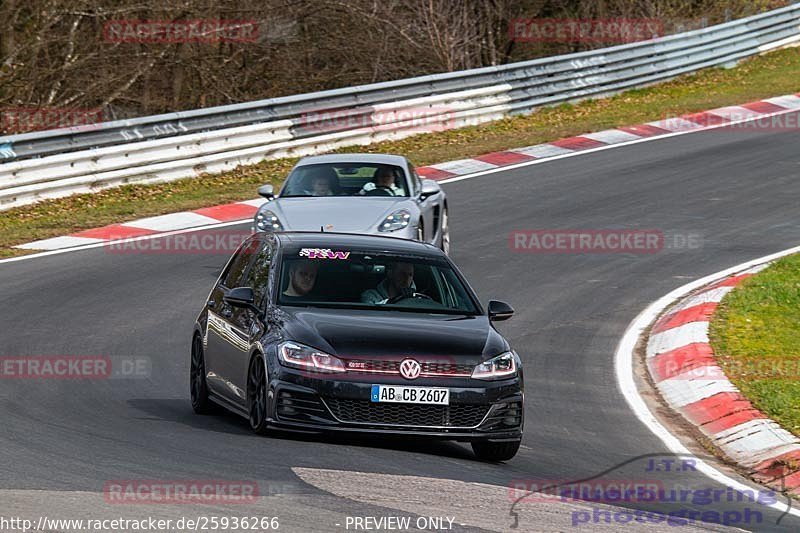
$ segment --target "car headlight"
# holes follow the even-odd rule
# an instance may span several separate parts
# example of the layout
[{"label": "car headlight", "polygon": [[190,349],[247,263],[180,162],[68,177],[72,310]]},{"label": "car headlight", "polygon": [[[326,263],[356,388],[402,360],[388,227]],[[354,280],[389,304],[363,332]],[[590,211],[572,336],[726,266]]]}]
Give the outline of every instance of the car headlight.
[{"label": "car headlight", "polygon": [[266,210],[258,213],[256,216],[256,230],[261,231],[279,231],[283,229],[283,227],[278,218],[272,211]]},{"label": "car headlight", "polygon": [[472,374],[472,378],[476,379],[489,380],[499,379],[511,377],[517,375],[517,367],[515,354],[512,352],[506,352],[476,366]]},{"label": "car headlight", "polygon": [[346,370],[342,361],[335,357],[310,347],[291,341],[281,343],[278,349],[278,355],[281,363],[285,366],[324,373],[345,372]]},{"label": "car headlight", "polygon": [[405,209],[401,209],[386,217],[378,226],[378,230],[382,232],[391,232],[400,230],[405,228],[409,225],[411,218],[411,213]]}]

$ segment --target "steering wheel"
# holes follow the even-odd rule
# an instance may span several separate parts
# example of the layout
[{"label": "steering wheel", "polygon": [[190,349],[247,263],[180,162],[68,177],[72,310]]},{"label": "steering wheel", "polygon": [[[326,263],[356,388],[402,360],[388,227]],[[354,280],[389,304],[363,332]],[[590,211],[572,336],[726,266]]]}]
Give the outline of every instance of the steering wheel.
[{"label": "steering wheel", "polygon": [[395,196],[391,188],[384,186],[376,185],[375,188],[365,193],[365,196]]},{"label": "steering wheel", "polygon": [[432,300],[434,299],[423,293],[416,292],[412,292],[410,295],[406,294],[400,294],[394,297],[387,300],[386,304],[393,304],[405,299],[419,298],[423,299]]}]

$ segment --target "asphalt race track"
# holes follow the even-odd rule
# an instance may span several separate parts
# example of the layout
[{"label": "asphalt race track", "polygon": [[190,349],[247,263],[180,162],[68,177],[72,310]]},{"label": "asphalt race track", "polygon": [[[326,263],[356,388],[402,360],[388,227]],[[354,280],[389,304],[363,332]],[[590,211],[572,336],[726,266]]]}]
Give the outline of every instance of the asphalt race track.
[{"label": "asphalt race track", "polygon": [[[526,362],[525,437],[519,456],[504,465],[476,462],[469,448],[458,444],[306,437],[258,438],[249,433],[246,422],[232,415],[195,417],[188,400],[189,345],[193,321],[227,256],[174,254],[115,254],[100,248],[0,264],[0,292],[3,304],[0,356],[51,355],[95,355],[144,358],[153,364],[149,377],[135,379],[73,380],[0,379],[0,509],[13,515],[83,518],[99,516],[278,516],[285,531],[347,531],[347,516],[451,516],[454,529],[511,531],[516,519],[519,531],[570,530],[578,506],[523,500],[514,506],[507,489],[514,480],[549,480],[554,483],[598,477],[608,480],[651,480],[689,490],[724,489],[693,469],[647,471],[648,459],[668,457],[667,448],[632,414],[616,385],[613,360],[615,349],[629,322],[652,301],[688,281],[800,243],[800,131],[753,132],[735,128],[713,130],[601,151],[443,185],[450,198],[453,256],[484,302],[493,297],[510,302],[518,311],[512,320],[498,325]],[[652,229],[664,231],[668,245],[701,236],[701,246],[670,248],[654,254],[545,254],[513,252],[508,243],[513,230],[550,229]],[[105,501],[102,490],[112,480],[185,480],[190,479],[256,480],[262,497],[251,505],[116,505]],[[780,513],[759,505],[723,501],[677,503],[627,502],[624,507],[668,512],[680,508],[744,513],[746,505],[763,513],[761,523],[734,524],[741,529],[798,531],[800,519]],[[639,524],[588,524],[578,529],[638,530]]]}]

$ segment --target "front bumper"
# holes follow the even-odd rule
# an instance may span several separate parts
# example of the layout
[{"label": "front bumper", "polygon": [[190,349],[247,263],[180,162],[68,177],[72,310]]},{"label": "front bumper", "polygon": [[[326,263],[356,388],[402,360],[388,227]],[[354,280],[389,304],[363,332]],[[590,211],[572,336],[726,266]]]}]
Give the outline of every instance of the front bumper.
[{"label": "front bumper", "polygon": [[[523,394],[520,378],[493,382],[461,378],[433,377],[407,381],[395,376],[338,374],[312,374],[279,366],[271,375],[269,412],[271,426],[284,429],[319,432],[349,432],[432,437],[449,440],[470,441],[512,441],[521,439],[523,424]],[[450,406],[391,403],[374,403],[370,400],[372,384],[378,384],[448,388],[450,392]]]}]

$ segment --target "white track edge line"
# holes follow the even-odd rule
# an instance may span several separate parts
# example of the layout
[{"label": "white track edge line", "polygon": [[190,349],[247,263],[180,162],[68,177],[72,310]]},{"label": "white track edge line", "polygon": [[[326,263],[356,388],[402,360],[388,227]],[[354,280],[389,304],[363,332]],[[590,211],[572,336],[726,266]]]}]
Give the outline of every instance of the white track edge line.
[{"label": "white track edge line", "polygon": [[[721,472],[708,463],[698,458],[654,416],[639,393],[635,382],[633,364],[636,355],[635,348],[641,335],[654,320],[674,301],[709,283],[754,266],[800,252],[800,245],[792,248],[743,263],[697,280],[676,289],[649,305],[631,322],[620,341],[615,356],[615,372],[619,388],[637,418],[664,443],[671,452],[694,459],[697,470],[713,480],[740,491],[751,490],[749,486]],[[800,509],[790,507],[780,500],[767,506],[800,518]]]},{"label": "white track edge line", "polygon": [[[788,108],[784,110],[716,125],[648,137],[644,137],[640,139],[588,149],[576,151],[569,153],[508,165],[464,175],[438,180],[439,184],[445,184],[480,177],[486,175],[567,158],[645,142],[661,140],[682,135],[723,128],[739,124],[795,112],[800,113],[800,107],[796,108]],[[0,259],[0,264],[33,259],[63,253],[88,249],[109,244],[110,242],[85,245],[49,251],[4,259]],[[141,237],[151,239],[176,234],[203,230],[241,224],[251,219],[249,218],[241,220],[203,226],[172,232],[167,232]]]}]

